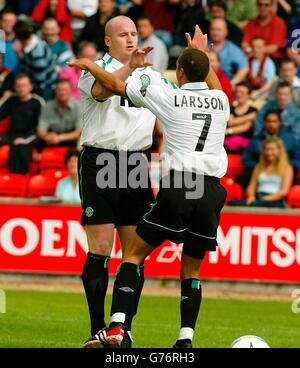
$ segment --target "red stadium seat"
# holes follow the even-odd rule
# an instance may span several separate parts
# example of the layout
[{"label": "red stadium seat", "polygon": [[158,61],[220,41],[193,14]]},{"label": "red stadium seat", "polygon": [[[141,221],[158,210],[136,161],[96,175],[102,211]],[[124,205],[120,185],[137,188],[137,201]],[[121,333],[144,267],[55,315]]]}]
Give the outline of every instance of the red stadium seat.
[{"label": "red stadium seat", "polygon": [[29,179],[28,187],[27,192],[27,197],[33,198],[31,197],[49,196],[53,196],[55,192],[57,181],[57,180],[52,177],[48,177],[41,175],[35,175]]},{"label": "red stadium seat", "polygon": [[59,180],[66,177],[70,175],[69,171],[65,169],[46,169],[41,172],[42,175],[48,177],[53,178],[57,180]]},{"label": "red stadium seat", "polygon": [[43,150],[41,154],[40,165],[40,170],[42,171],[46,169],[52,169],[54,168],[61,169],[65,167],[65,155],[68,150],[69,152],[69,147],[48,147]]},{"label": "red stadium seat", "polygon": [[300,208],[300,185],[294,185],[290,190],[288,194],[287,201],[289,206],[293,208]]},{"label": "red stadium seat", "polygon": [[228,164],[227,175],[229,175],[234,176],[243,173],[244,168],[242,162],[242,155],[232,154],[228,154]]},{"label": "red stadium seat", "polygon": [[234,199],[236,200],[240,200],[243,198],[243,194],[242,189],[240,185],[232,181],[233,182],[228,181],[227,183],[222,182],[222,184],[225,188],[227,191],[226,205],[230,200]]},{"label": "red stadium seat", "polygon": [[223,177],[220,180],[221,184],[224,186],[233,184],[235,179],[233,176],[227,176],[227,175]]},{"label": "red stadium seat", "polygon": [[0,135],[4,135],[8,133],[10,128],[11,117],[9,116],[0,121]]},{"label": "red stadium seat", "polygon": [[4,146],[0,146],[0,167],[3,167],[8,165],[9,158],[10,152],[10,146],[8,145],[2,145]]},{"label": "red stadium seat", "polygon": [[0,196],[25,197],[26,191],[27,181],[27,177],[20,174],[13,174],[7,173],[5,174],[0,174]]}]

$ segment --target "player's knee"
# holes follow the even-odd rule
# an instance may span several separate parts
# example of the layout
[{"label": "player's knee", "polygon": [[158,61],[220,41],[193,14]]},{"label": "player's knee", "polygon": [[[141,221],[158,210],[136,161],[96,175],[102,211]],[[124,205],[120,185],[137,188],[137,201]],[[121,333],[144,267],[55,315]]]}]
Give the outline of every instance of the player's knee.
[{"label": "player's knee", "polygon": [[101,240],[89,242],[89,251],[93,253],[98,255],[109,256],[111,252],[112,246],[111,242],[109,240],[101,239]]}]

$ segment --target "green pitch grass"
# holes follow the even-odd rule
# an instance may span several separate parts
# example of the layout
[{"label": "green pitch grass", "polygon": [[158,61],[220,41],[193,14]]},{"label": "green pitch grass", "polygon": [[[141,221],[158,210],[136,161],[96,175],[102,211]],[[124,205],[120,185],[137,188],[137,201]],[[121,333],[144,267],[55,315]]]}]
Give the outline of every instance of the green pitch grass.
[{"label": "green pitch grass", "polygon": [[[0,314],[0,347],[45,347],[49,348],[58,347],[81,347],[84,340],[88,337],[89,323],[86,304],[84,295],[79,294],[29,291],[6,291],[7,314]],[[291,302],[224,299],[204,299],[202,305],[194,340],[194,347],[228,347],[237,338],[242,335],[253,334],[262,337],[273,347],[300,347],[300,314],[293,314],[291,310]],[[143,296],[141,301],[139,314],[136,318],[133,331],[135,336],[135,347],[171,347],[177,337],[179,322],[179,305],[178,298],[158,296]],[[107,304],[110,305],[111,297],[108,297]]]}]

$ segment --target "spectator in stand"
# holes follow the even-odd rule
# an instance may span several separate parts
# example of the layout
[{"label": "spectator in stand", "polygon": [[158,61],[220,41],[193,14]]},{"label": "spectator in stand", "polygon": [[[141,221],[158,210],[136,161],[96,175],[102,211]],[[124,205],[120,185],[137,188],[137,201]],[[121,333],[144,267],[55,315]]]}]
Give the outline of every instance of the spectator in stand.
[{"label": "spectator in stand", "polygon": [[[72,67],[66,66],[59,72],[59,79],[65,79],[69,80],[72,86],[72,97],[77,100],[81,100],[80,92],[78,88],[78,84],[81,74],[81,69]],[[77,49],[77,53],[76,58],[87,58],[95,62],[97,58],[97,49],[95,44],[90,42],[83,41],[79,45]]]},{"label": "spectator in stand", "polygon": [[69,8],[72,18],[73,41],[76,44],[80,35],[86,24],[86,20],[97,12],[98,6],[98,0],[67,0],[68,10]]},{"label": "spectator in stand", "polygon": [[287,55],[290,59],[294,61],[298,69],[297,72],[298,77],[300,77],[300,30],[299,32],[300,26],[300,22],[299,24],[292,28],[289,35],[288,39],[287,48]]},{"label": "spectator in stand", "polygon": [[201,25],[201,30],[202,28],[203,33],[207,33],[207,25],[206,23],[204,9],[202,8],[200,0],[183,0],[180,6],[176,20],[176,28],[174,44],[176,45],[180,45],[184,47],[186,46],[186,40],[185,33],[193,34],[195,29],[195,25]]},{"label": "spectator in stand", "polygon": [[143,0],[116,0],[116,6],[121,16],[122,15],[126,15],[126,16],[131,18],[135,23],[137,19],[143,15]]},{"label": "spectator in stand", "polygon": [[169,50],[174,42],[173,35],[175,32],[175,20],[177,15],[180,8],[180,0],[143,0],[144,11],[145,15],[149,16],[154,22],[155,33],[166,45]]},{"label": "spectator in stand", "polygon": [[287,82],[290,84],[292,92],[292,102],[300,109],[300,79],[297,75],[297,69],[296,65],[294,61],[289,59],[284,59],[281,63],[279,71],[279,79],[273,83],[268,95],[268,100],[270,101],[275,99],[276,91],[279,84],[283,82]]},{"label": "spectator in stand", "polygon": [[45,40],[52,52],[55,57],[55,68],[58,74],[62,68],[65,67],[67,61],[69,61],[75,57],[68,43],[59,38],[59,34],[60,28],[58,22],[53,18],[48,18],[43,21],[41,32],[42,30],[42,38]]},{"label": "spectator in stand", "polygon": [[14,31],[14,27],[17,21],[17,17],[15,13],[10,11],[5,11],[7,12],[2,13],[0,20],[0,25],[1,29],[5,32],[5,56],[3,66],[8,69],[14,74],[18,73],[19,69],[19,60],[15,49],[16,39],[15,33]]},{"label": "spectator in stand", "polygon": [[212,19],[210,26],[210,40],[214,45],[214,49],[218,54],[221,61],[221,65],[222,69],[225,74],[231,81],[231,85],[234,86],[244,80],[249,72],[248,63],[247,59],[242,50],[237,46],[227,39],[228,31],[227,25],[224,19],[219,18],[217,19]]},{"label": "spectator in stand", "polygon": [[236,24],[239,28],[243,29],[249,20],[254,18],[258,15],[257,14],[256,0],[227,0],[226,2],[228,10],[227,13],[227,19]]},{"label": "spectator in stand", "polygon": [[248,84],[242,82],[236,86],[235,95],[235,102],[231,112],[226,131],[226,136],[224,144],[227,152],[232,153],[241,154],[248,145],[253,135],[253,124],[256,117],[257,111],[255,108],[250,105],[250,88]]},{"label": "spectator in stand", "polygon": [[282,141],[276,137],[269,137],[263,144],[262,152],[260,156],[259,161],[253,172],[247,192],[247,200],[231,200],[228,205],[237,206],[266,207],[277,207],[282,208],[286,207],[286,197],[291,187],[293,180],[293,169],[289,162],[289,160]]},{"label": "spectator in stand", "polygon": [[243,154],[243,164],[246,170],[251,173],[254,168],[257,164],[259,159],[259,156],[262,151],[263,143],[268,137],[274,136],[280,138],[282,141],[289,157],[290,162],[294,169],[295,175],[300,168],[300,154],[299,143],[292,134],[282,129],[282,124],[280,114],[277,110],[271,111],[270,111],[265,114],[264,121],[264,129],[261,135],[252,139]]},{"label": "spectator in stand", "polygon": [[281,117],[282,124],[284,129],[294,135],[298,142],[300,141],[300,110],[293,104],[290,84],[287,82],[283,82],[278,85],[276,92],[276,99],[269,102],[261,109],[257,115],[254,126],[254,136],[260,136],[263,130],[264,122],[264,117],[266,113],[271,110],[279,110]]},{"label": "spectator in stand", "polygon": [[37,23],[41,24],[48,18],[55,18],[59,26],[59,38],[64,41],[71,45],[72,41],[71,16],[68,11],[65,0],[40,0],[38,4],[35,8],[32,15],[33,20]]},{"label": "spectator in stand", "polygon": [[229,101],[230,105],[231,106],[233,102],[232,89],[230,82],[228,78],[223,72],[221,68],[221,62],[219,57],[217,53],[212,49],[210,49],[207,53],[212,67],[217,75],[220,81],[223,90],[227,96]]},{"label": "spectator in stand", "polygon": [[277,61],[281,59],[285,56],[285,51],[284,49],[286,45],[287,35],[287,28],[284,21],[274,13],[274,0],[257,0],[258,14],[257,18],[249,21],[245,27],[244,32],[244,36],[242,44],[244,51],[250,55],[252,52],[251,43],[253,39],[258,36],[263,38],[266,43],[265,50],[265,54],[271,56]]},{"label": "spectator in stand", "polygon": [[139,48],[143,48],[147,46],[153,46],[154,48],[152,52],[148,55],[148,60],[153,63],[153,68],[159,72],[163,72],[167,69],[168,65],[168,52],[166,47],[163,41],[157,37],[154,33],[154,28],[152,20],[147,16],[143,16],[137,19],[137,29],[140,37],[139,44]]},{"label": "spectator in stand", "polygon": [[[243,34],[240,28],[236,25],[227,19],[227,7],[224,1],[222,0],[214,0],[209,3],[209,9],[208,20],[219,18],[221,18],[225,20],[227,24],[228,31],[228,35],[227,37],[228,39],[239,47],[241,46],[242,38],[243,38]],[[204,33],[208,33],[209,26],[206,31],[204,28],[203,31]]]},{"label": "spectator in stand", "polygon": [[106,53],[107,47],[104,40],[105,36],[105,26],[108,20],[120,14],[115,5],[115,0],[99,0],[99,8],[97,13],[87,19],[86,24],[79,38],[80,41],[87,41],[95,43],[97,46],[97,50],[102,53]]},{"label": "spectator in stand", "polygon": [[14,87],[14,77],[10,70],[4,67],[3,64],[3,54],[0,53],[0,106],[2,106],[5,101],[10,97],[13,95]]},{"label": "spectator in stand", "polygon": [[249,61],[249,70],[248,80],[252,89],[251,98],[255,100],[265,100],[273,82],[276,75],[276,68],[274,63],[272,59],[265,54],[265,42],[263,38],[259,37],[254,37],[251,42],[251,46],[253,51],[252,56]]},{"label": "spectator in stand", "polygon": [[68,170],[71,175],[58,181],[56,189],[55,196],[62,200],[64,202],[80,203],[79,187],[78,170],[78,163],[79,151],[68,151],[65,156],[65,163]]},{"label": "spectator in stand", "polygon": [[39,1],[40,0],[8,0],[7,2],[7,6],[5,6],[16,13],[16,14],[26,16],[27,18],[31,17],[32,14],[35,7]]},{"label": "spectator in stand", "polygon": [[37,135],[43,141],[44,145],[76,146],[79,137],[81,132],[80,103],[76,100],[72,98],[72,87],[69,80],[58,80],[55,92],[56,97],[54,100],[50,101],[43,107],[39,121]]},{"label": "spectator in stand", "polygon": [[34,33],[33,27],[25,21],[18,21],[14,28],[15,34],[19,41],[18,47],[16,48],[20,59],[20,64],[21,70],[29,75],[33,81],[36,93],[44,98],[46,101],[53,98],[56,79],[57,79],[57,74],[55,70],[55,58],[47,44],[36,35]]},{"label": "spectator in stand", "polygon": [[284,20],[287,25],[288,29],[291,26],[293,26],[295,21],[297,22],[296,5],[296,1],[294,0],[278,0],[275,4],[275,13]]},{"label": "spectator in stand", "polygon": [[33,85],[29,76],[24,74],[21,74],[16,77],[15,86],[16,95],[9,98],[0,108],[0,120],[9,117],[11,119],[8,133],[1,137],[0,144],[10,144],[10,155],[9,164],[11,172],[24,174],[28,172],[28,170],[32,155],[32,149],[36,142],[36,131],[41,108],[41,100],[39,97],[32,95]]}]

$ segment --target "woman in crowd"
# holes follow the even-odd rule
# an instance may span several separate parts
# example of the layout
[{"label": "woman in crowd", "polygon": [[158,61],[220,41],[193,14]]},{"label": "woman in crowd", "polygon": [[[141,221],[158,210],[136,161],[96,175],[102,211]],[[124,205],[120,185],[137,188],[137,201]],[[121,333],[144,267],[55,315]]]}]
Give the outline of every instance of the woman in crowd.
[{"label": "woman in crowd", "polygon": [[289,162],[287,153],[286,152],[282,141],[276,137],[268,137],[264,143],[260,159],[253,172],[249,186],[247,190],[247,200],[231,200],[228,205],[239,206],[266,207],[278,207],[283,208],[287,205],[285,199],[291,187],[293,179],[293,169]]},{"label": "woman in crowd", "polygon": [[227,152],[240,154],[248,145],[253,134],[253,123],[256,117],[257,110],[250,105],[250,88],[247,84],[242,82],[236,86],[235,97],[235,103],[233,108],[231,114],[226,132],[225,145]]}]

